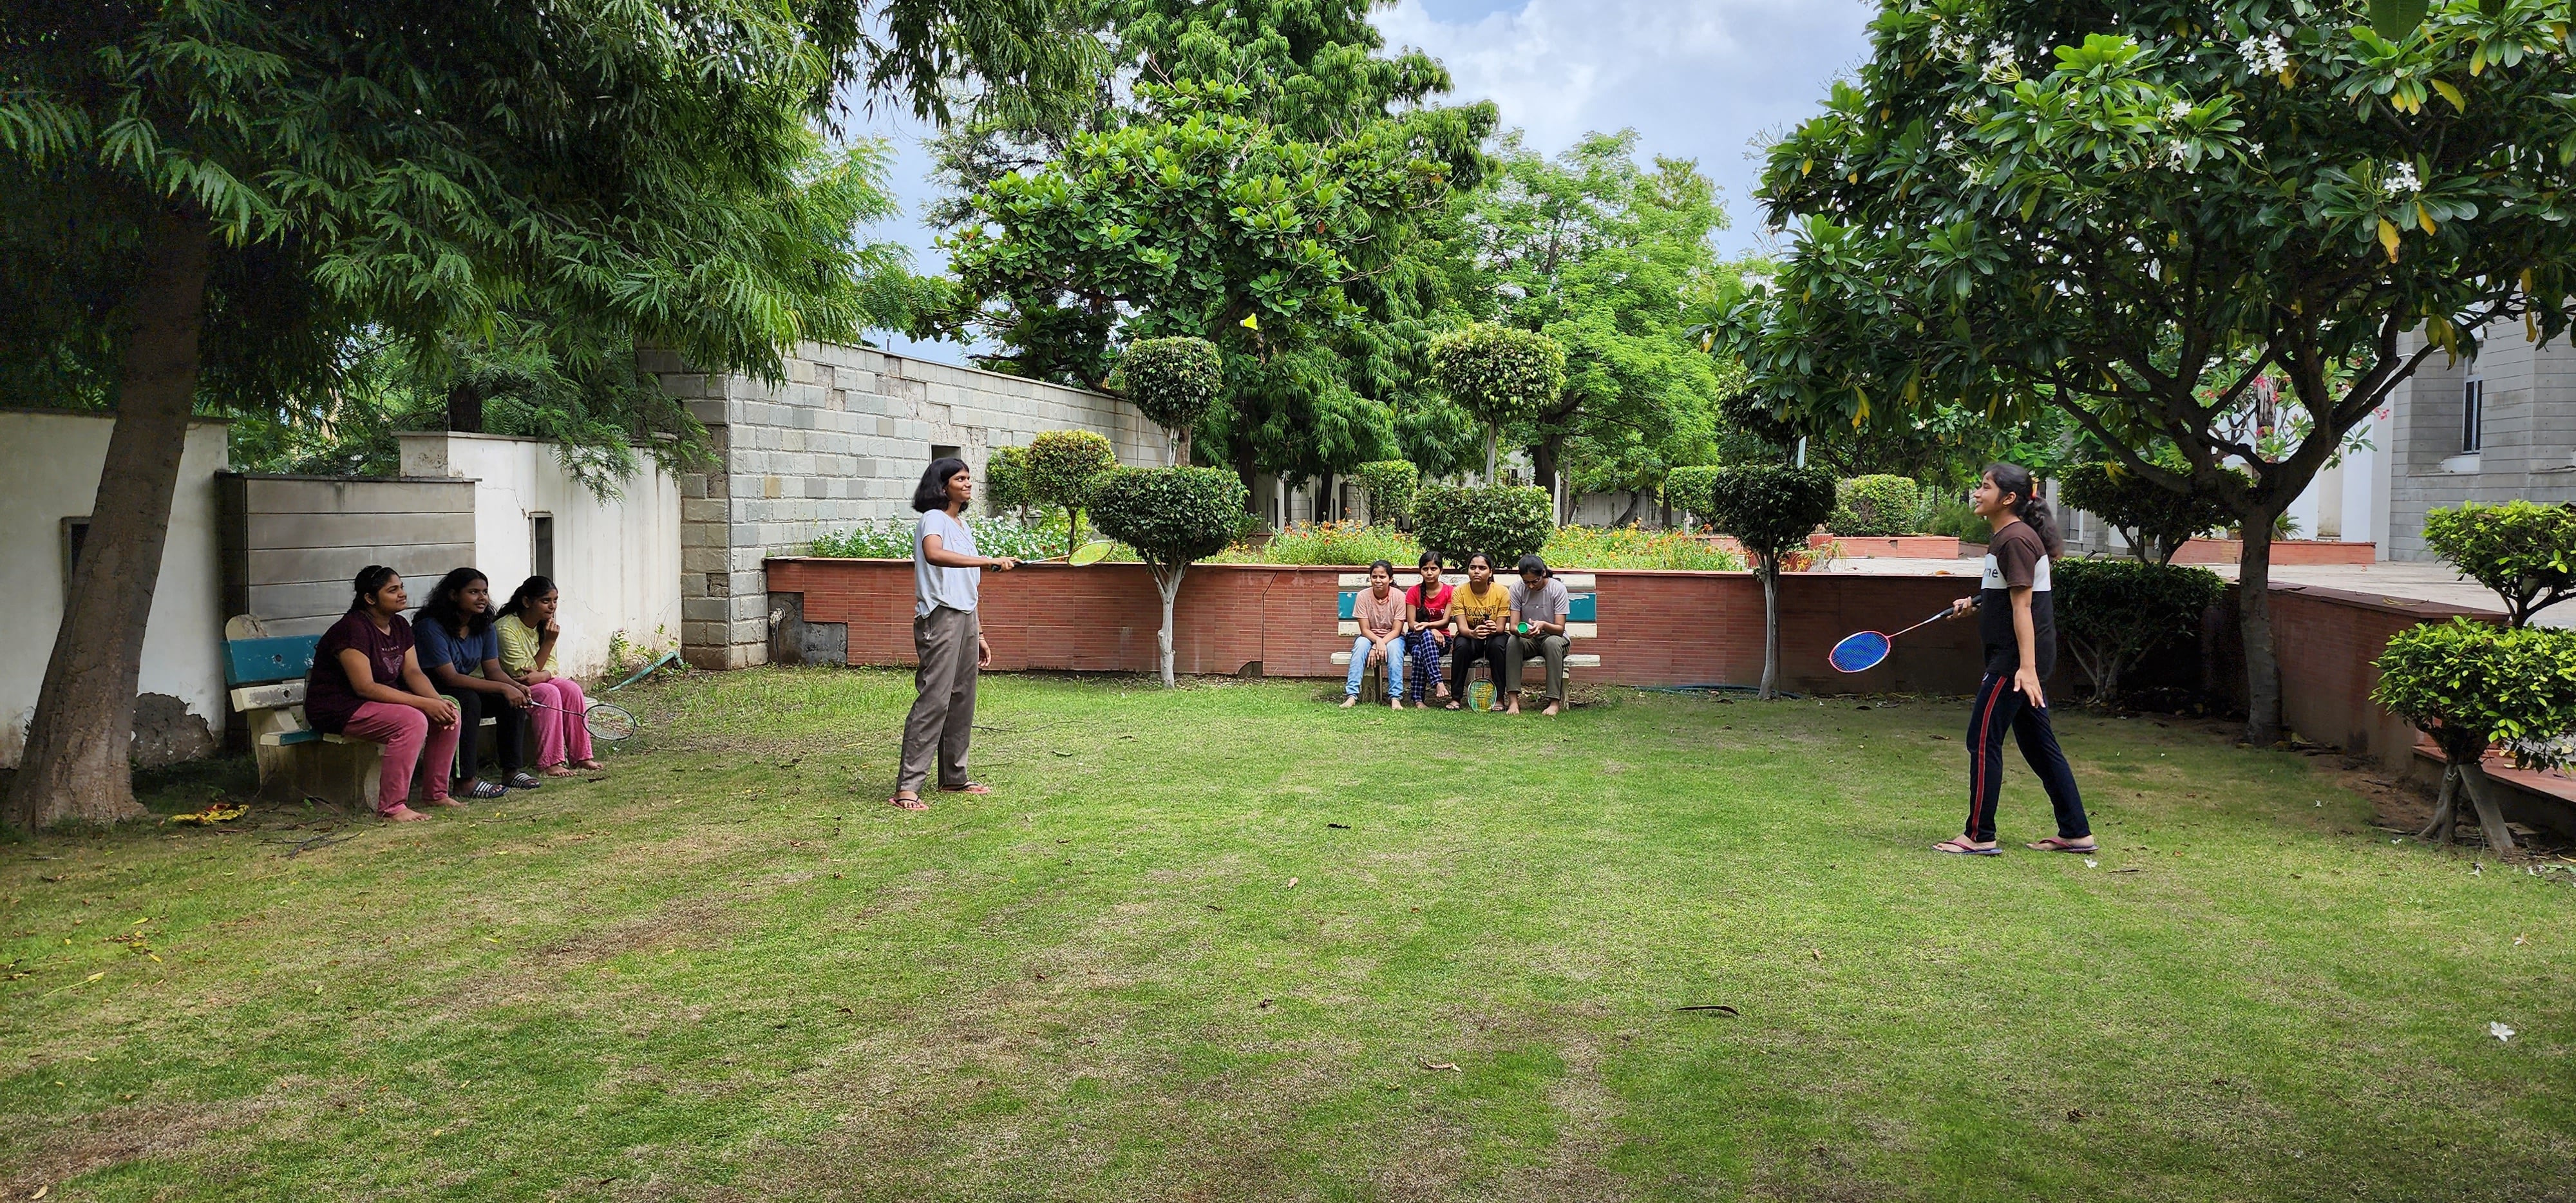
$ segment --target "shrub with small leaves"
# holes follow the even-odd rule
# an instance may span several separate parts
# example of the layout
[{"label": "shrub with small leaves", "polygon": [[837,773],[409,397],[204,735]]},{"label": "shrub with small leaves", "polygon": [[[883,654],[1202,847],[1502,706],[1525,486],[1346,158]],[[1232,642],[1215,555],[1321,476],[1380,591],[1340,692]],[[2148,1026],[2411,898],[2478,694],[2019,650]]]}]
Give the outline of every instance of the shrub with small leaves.
[{"label": "shrub with small leaves", "polygon": [[2204,613],[2224,600],[2226,583],[2207,569],[2120,559],[2059,560],[2051,571],[2056,626],[2070,652],[2092,681],[2092,702],[2116,702],[2124,674],[2157,650],[2197,638]]},{"label": "shrub with small leaves", "polygon": [[2525,768],[2558,767],[2571,745],[2563,736],[2576,728],[2576,631],[2542,627],[2500,628],[2461,617],[2447,623],[2418,625],[2390,638],[2376,664],[2380,676],[2371,698],[2428,734],[2441,748],[2449,767],[2434,826],[2448,839],[2452,787],[2468,791],[2492,849],[2511,850],[2515,845],[2480,763],[2490,744],[2503,741]]},{"label": "shrub with small leaves", "polygon": [[2498,593],[2506,603],[2512,627],[2529,627],[2534,613],[2576,595],[2576,506],[2517,500],[2500,506],[2469,502],[2455,509],[2431,509],[2424,518],[2425,544],[2464,573]]},{"label": "shrub with small leaves", "polygon": [[1450,398],[1487,426],[1486,480],[1494,480],[1499,429],[1506,423],[1530,415],[1561,392],[1566,382],[1566,358],[1562,346],[1544,334],[1505,326],[1478,324],[1433,339],[1428,351],[1434,377]]},{"label": "shrub with small leaves", "polygon": [[1151,421],[1163,428],[1171,441],[1176,463],[1190,431],[1213,407],[1224,389],[1223,361],[1214,343],[1196,336],[1139,339],[1128,346],[1118,366],[1128,400]]},{"label": "shrub with small leaves", "polygon": [[1921,514],[1921,490],[1916,481],[1906,476],[1879,474],[1844,479],[1837,486],[1837,506],[1826,523],[1832,534],[1853,537],[1884,537],[1914,533]]},{"label": "shrub with small leaves", "polygon": [[1729,467],[1716,475],[1711,490],[1712,526],[1735,537],[1755,558],[1755,570],[1765,589],[1765,666],[1759,695],[1766,700],[1777,696],[1779,671],[1778,632],[1778,584],[1785,554],[1806,548],[1808,535],[1832,513],[1836,502],[1835,479],[1823,469],[1773,465]]},{"label": "shrub with small leaves", "polygon": [[1463,564],[1468,556],[1479,551],[1495,558],[1498,569],[1545,546],[1554,530],[1552,495],[1538,487],[1496,487],[1484,488],[1431,488],[1421,491],[1414,505],[1415,535],[1424,548],[1440,555],[1448,565]]},{"label": "shrub with small leaves", "polygon": [[1023,449],[1005,446],[994,448],[988,455],[980,490],[989,512],[995,515],[1024,512],[1034,503],[1028,492],[1028,479]]},{"label": "shrub with small leaves", "polygon": [[2180,494],[2149,481],[2123,464],[2105,462],[2071,465],[2060,474],[2060,497],[2065,505],[2095,514],[2124,535],[2138,559],[2165,564],[2194,536],[2229,525],[2234,519],[2222,503],[2208,496]]},{"label": "shrub with small leaves", "polygon": [[1403,460],[1386,460],[1362,463],[1354,473],[1367,494],[1371,522],[1398,524],[1408,521],[1421,486],[1420,473],[1413,463]]},{"label": "shrub with small leaves", "polygon": [[1033,503],[1064,511],[1067,520],[1068,552],[1080,541],[1083,526],[1082,511],[1088,507],[1090,494],[1100,477],[1118,466],[1113,445],[1104,436],[1088,431],[1051,431],[1036,435],[1022,456],[1027,478],[1027,493]]},{"label": "shrub with small leaves", "polygon": [[1717,475],[1724,469],[1713,465],[1694,465],[1671,468],[1667,474],[1662,489],[1666,503],[1687,514],[1696,516],[1705,524],[1713,513],[1713,489]]},{"label": "shrub with small leaves", "polygon": [[1103,532],[1135,549],[1153,572],[1163,603],[1163,624],[1158,640],[1161,676],[1166,686],[1174,682],[1174,603],[1186,569],[1193,562],[1224,550],[1237,533],[1248,497],[1239,477],[1229,469],[1169,467],[1152,469],[1120,468],[1098,479],[1089,502]]}]

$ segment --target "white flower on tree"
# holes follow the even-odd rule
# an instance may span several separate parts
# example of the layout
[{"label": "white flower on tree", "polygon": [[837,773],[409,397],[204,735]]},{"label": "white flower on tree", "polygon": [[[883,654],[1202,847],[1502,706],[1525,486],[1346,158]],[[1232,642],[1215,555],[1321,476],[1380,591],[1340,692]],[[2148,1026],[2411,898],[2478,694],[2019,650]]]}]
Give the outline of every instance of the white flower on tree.
[{"label": "white flower on tree", "polygon": [[2279,74],[2288,70],[2292,62],[2290,51],[2286,43],[2276,35],[2250,36],[2238,44],[2237,50],[2251,71],[2261,74]]},{"label": "white flower on tree", "polygon": [[2382,183],[2382,190],[2387,196],[2394,197],[2411,194],[2421,191],[2422,185],[2416,167],[2410,162],[2399,162],[2389,173]]}]

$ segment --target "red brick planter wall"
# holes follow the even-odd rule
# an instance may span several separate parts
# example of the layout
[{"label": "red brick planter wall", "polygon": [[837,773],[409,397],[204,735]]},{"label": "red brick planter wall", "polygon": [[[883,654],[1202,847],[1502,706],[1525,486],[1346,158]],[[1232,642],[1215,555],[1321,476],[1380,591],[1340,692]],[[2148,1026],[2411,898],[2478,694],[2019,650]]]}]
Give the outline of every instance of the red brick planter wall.
[{"label": "red brick planter wall", "polygon": [[[2371,542],[2347,542],[2304,540],[2276,540],[2271,545],[2271,563],[2277,566],[2365,565],[2376,562],[2376,544]],[[2186,542],[2171,560],[2176,564],[2200,565],[2237,564],[2241,559],[2242,543],[2236,540],[2195,538]]]},{"label": "red brick planter wall", "polygon": [[[1580,680],[1636,685],[1758,684],[1762,665],[1762,594],[1749,573],[1601,571],[1596,576],[1601,636],[1577,647],[1603,656],[1601,669],[1576,674]],[[1897,630],[1974,590],[1974,579],[1820,574],[1789,574],[1781,582],[1783,685],[1798,692],[1891,691],[1963,693],[1973,689],[1981,658],[1973,622],[1939,624],[1905,637],[1885,665],[1850,677],[1832,670],[1825,657],[1834,642],[1857,629]],[[1154,670],[1161,611],[1149,574],[1135,565],[1039,566],[984,577],[982,623],[999,668],[1143,672]],[[1335,634],[1339,569],[1203,564],[1189,569],[1176,606],[1176,672],[1231,675],[1258,661],[1268,677],[1339,677],[1330,655],[1349,646]],[[771,594],[800,594],[806,623],[847,623],[849,664],[911,664],[912,571],[910,562],[788,558],[767,561]]]}]

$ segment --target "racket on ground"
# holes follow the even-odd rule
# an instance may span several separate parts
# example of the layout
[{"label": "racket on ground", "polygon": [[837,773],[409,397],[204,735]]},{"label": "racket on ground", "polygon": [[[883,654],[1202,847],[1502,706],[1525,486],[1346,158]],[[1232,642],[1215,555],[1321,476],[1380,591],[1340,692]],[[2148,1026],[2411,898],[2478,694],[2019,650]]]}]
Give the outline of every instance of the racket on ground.
[{"label": "racket on ground", "polygon": [[1093,540],[1082,545],[1066,555],[1049,557],[1038,563],[1063,562],[1073,566],[1090,566],[1106,560],[1114,551],[1116,544],[1109,540]]},{"label": "racket on ground", "polygon": [[[614,704],[594,701],[583,716],[585,727],[594,739],[612,743],[620,742],[634,735],[639,726],[630,712]],[[562,708],[531,701],[530,707],[552,710],[561,713],[571,713]]]},{"label": "racket on ground", "polygon": [[1884,634],[1874,631],[1861,631],[1848,636],[1836,644],[1829,654],[1829,660],[1834,668],[1846,674],[1862,672],[1879,665],[1891,652],[1894,638],[1951,615],[1952,611],[1946,607],[1941,612],[1892,634]]}]

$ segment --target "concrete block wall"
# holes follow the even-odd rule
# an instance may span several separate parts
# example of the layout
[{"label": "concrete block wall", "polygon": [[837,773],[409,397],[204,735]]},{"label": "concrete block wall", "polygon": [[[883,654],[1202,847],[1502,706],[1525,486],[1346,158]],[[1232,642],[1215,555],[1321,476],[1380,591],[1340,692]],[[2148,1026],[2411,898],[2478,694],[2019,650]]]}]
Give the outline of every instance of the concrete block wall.
[{"label": "concrete block wall", "polygon": [[787,360],[782,381],[692,372],[670,355],[654,364],[665,386],[708,429],[719,470],[683,476],[680,485],[682,654],[701,668],[736,668],[767,662],[771,616],[763,560],[804,551],[818,535],[843,533],[862,522],[913,519],[908,500],[936,447],[953,447],[979,473],[994,447],[1025,445],[1042,431],[1088,429],[1111,439],[1122,463],[1146,467],[1163,462],[1164,435],[1123,401],[1101,394],[850,346],[805,343]]}]

